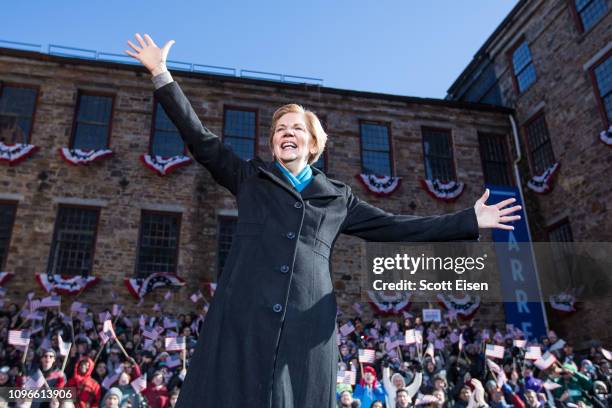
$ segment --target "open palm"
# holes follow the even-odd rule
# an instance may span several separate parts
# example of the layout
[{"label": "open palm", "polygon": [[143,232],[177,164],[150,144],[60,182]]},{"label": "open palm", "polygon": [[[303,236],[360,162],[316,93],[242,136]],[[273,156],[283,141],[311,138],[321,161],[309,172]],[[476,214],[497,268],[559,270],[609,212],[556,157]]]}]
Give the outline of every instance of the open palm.
[{"label": "open palm", "polygon": [[489,189],[486,189],[484,194],[477,200],[474,206],[479,228],[496,228],[506,230],[514,230],[514,226],[503,224],[520,219],[520,215],[509,215],[521,209],[520,205],[507,208],[503,208],[516,201],[516,198],[510,198],[489,206],[485,204],[486,201],[489,196]]},{"label": "open palm", "polygon": [[170,48],[175,42],[174,40],[170,40],[160,49],[148,34],[144,34],[144,40],[138,32],[134,35],[139,45],[136,45],[129,40],[127,41],[128,45],[135,51],[125,50],[125,53],[140,61],[154,76],[167,70],[166,63],[167,58]]}]

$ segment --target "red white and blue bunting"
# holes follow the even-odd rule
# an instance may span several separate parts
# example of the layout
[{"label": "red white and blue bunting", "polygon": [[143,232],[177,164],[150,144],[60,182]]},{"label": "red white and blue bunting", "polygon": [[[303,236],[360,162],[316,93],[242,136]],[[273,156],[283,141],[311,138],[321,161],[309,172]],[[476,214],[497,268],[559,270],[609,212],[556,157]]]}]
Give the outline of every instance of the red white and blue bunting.
[{"label": "red white and blue bunting", "polygon": [[184,280],[179,277],[175,274],[167,273],[154,273],[145,278],[125,278],[124,282],[128,290],[133,297],[137,299],[141,299],[156,288],[175,286],[182,286],[185,284]]},{"label": "red white and blue bunting", "polygon": [[77,294],[87,289],[99,281],[97,277],[90,276],[86,277],[80,276],[64,276],[57,274],[53,275],[46,273],[36,273],[35,277],[37,282],[47,293],[56,292],[63,295],[70,295]]},{"label": "red white and blue bunting", "polygon": [[26,159],[39,149],[39,147],[29,144],[23,144],[19,143],[15,144],[5,144],[2,142],[0,142],[0,161],[7,162],[9,166],[13,166],[18,164]]},{"label": "red white and blue bunting", "polygon": [[551,306],[554,310],[563,314],[570,314],[576,311],[575,304],[576,302],[576,298],[574,294],[567,292],[563,292],[556,295],[550,295],[549,300]]},{"label": "red white and blue bunting", "polygon": [[463,182],[451,181],[447,183],[443,183],[437,179],[432,180],[428,179],[421,179],[421,185],[426,192],[434,198],[446,202],[455,202],[464,190],[465,185]]},{"label": "red white and blue bunting", "polygon": [[481,303],[481,300],[479,296],[464,295],[462,299],[450,294],[438,294],[437,296],[439,304],[454,315],[458,317],[462,320],[467,320],[472,319],[479,308]]},{"label": "red white and blue bunting", "polygon": [[165,157],[154,155],[144,154],[140,156],[140,158],[142,163],[147,167],[154,171],[160,176],[164,176],[176,169],[187,165],[191,163],[192,159],[190,157],[182,155],[170,157]]},{"label": "red white and blue bunting", "polygon": [[412,295],[410,293],[402,292],[367,291],[369,301],[368,302],[376,313],[383,316],[398,315],[410,308]]},{"label": "red white and blue bunting", "polygon": [[398,189],[401,183],[401,177],[382,176],[378,176],[373,174],[360,174],[355,177],[368,189],[368,191],[377,196],[381,196],[381,197],[390,195]]},{"label": "red white and blue bunting", "polygon": [[14,277],[14,273],[8,272],[0,272],[0,286],[2,286],[9,280]]},{"label": "red white and blue bunting", "polygon": [[112,156],[113,152],[109,149],[104,149],[88,150],[86,151],[79,149],[60,148],[59,151],[61,157],[68,163],[74,165],[86,165],[92,162],[106,158]]},{"label": "red white and blue bunting", "polygon": [[557,162],[547,168],[543,174],[537,176],[533,176],[528,182],[527,185],[530,189],[539,194],[546,194],[552,190],[552,186],[553,178],[560,164]]},{"label": "red white and blue bunting", "polygon": [[599,138],[600,141],[609,147],[612,146],[612,125],[610,125],[610,127],[606,130],[604,130],[600,133]]}]

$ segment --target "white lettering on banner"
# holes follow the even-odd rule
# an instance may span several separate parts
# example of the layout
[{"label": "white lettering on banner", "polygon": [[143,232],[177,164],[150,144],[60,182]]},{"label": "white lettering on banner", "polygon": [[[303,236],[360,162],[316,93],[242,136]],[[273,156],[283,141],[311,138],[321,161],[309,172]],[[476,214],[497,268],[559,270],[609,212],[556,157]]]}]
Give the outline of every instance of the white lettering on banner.
[{"label": "white lettering on banner", "polygon": [[510,251],[514,250],[515,251],[519,251],[519,246],[513,231],[509,231],[509,236],[508,243],[509,245],[508,250]]},{"label": "white lettering on banner", "polygon": [[513,280],[516,281],[524,282],[524,278],[522,272],[522,265],[520,261],[520,260],[512,258],[511,261],[511,267]]},{"label": "white lettering on banner", "polygon": [[521,322],[522,330],[526,338],[530,338],[533,334],[531,330],[532,326],[532,323],[530,322]]},{"label": "white lettering on banner", "polygon": [[528,297],[524,290],[517,290],[515,291],[516,295],[517,305],[518,311],[519,313],[523,313],[530,314],[530,311],[527,304]]}]

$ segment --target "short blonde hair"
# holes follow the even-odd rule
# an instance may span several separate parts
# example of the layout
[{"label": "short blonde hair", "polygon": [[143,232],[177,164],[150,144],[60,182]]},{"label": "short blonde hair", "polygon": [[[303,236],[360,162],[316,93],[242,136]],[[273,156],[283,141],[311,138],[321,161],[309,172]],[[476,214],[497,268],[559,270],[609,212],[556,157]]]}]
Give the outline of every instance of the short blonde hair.
[{"label": "short blonde hair", "polygon": [[270,148],[273,152],[273,143],[272,143],[276,125],[281,117],[288,113],[300,113],[304,115],[307,130],[313,138],[314,140],[317,151],[314,155],[312,153],[308,159],[308,165],[316,162],[324,151],[328,137],[315,113],[305,109],[301,106],[296,104],[288,104],[277,109],[273,115],[268,143]]}]

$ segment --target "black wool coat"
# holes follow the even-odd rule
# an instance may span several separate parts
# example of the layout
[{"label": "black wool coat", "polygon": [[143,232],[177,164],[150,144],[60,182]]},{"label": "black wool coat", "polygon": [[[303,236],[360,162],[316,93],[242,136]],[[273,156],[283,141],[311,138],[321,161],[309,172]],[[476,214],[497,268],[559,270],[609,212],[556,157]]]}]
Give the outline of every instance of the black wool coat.
[{"label": "black wool coat", "polygon": [[334,407],[337,370],[336,318],[337,306],[330,271],[330,258],[333,246],[340,233],[354,235],[370,241],[441,241],[479,238],[475,209],[469,208],[453,214],[422,217],[390,214],[359,199],[345,183],[331,179],[314,167],[311,182],[301,193],[294,189],[275,164],[258,159],[243,161],[202,124],[176,81],[155,90],[155,96],[180,132],[190,152],[211,174],[217,183],[226,188],[236,197],[239,215],[233,243],[208,313],[178,401],[178,408],[207,407],[221,408],[230,407],[315,408]]}]

